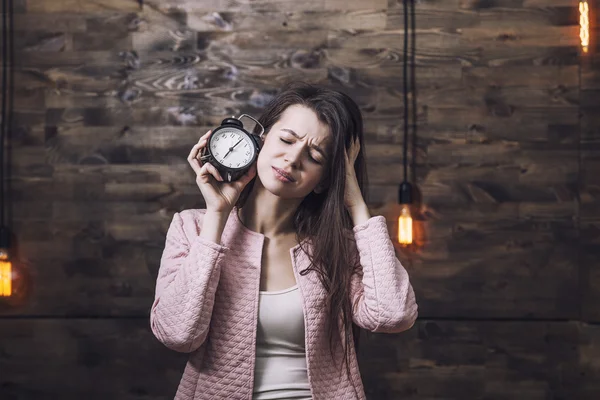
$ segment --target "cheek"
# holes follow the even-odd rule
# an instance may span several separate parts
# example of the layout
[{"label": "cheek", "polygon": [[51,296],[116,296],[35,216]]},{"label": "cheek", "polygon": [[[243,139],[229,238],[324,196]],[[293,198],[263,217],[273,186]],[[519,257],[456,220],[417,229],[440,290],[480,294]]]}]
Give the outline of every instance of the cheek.
[{"label": "cheek", "polygon": [[257,158],[258,162],[261,163],[263,159],[264,159],[268,152],[269,151],[266,142],[263,142]]},{"label": "cheek", "polygon": [[315,186],[319,184],[324,177],[323,172],[319,168],[315,168],[307,171],[306,176],[306,181],[309,186]]},{"label": "cheek", "polygon": [[272,157],[268,146],[263,146],[257,157],[257,170],[261,172],[268,173],[270,172],[271,168],[272,161]]},{"label": "cheek", "polygon": [[272,161],[281,155],[281,148],[274,141],[278,139],[274,137],[271,138],[267,137],[264,141],[258,156],[257,163],[257,168],[265,167],[271,169]]}]

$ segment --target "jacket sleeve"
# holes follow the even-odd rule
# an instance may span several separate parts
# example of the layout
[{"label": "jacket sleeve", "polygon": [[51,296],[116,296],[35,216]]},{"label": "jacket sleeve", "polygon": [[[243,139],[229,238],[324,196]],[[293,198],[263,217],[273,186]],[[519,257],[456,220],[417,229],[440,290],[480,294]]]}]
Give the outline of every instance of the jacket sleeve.
[{"label": "jacket sleeve", "polygon": [[352,302],[353,322],[362,328],[374,332],[395,333],[404,331],[412,327],[418,315],[418,307],[415,299],[415,295],[406,270],[395,255],[393,244],[390,239],[385,216],[374,216],[367,221],[353,228],[360,265],[357,273],[353,274],[351,281],[350,297]]},{"label": "jacket sleeve", "polygon": [[157,339],[170,349],[180,352],[192,352],[199,348],[206,338],[209,329],[216,291],[220,275],[220,260],[229,248],[198,236],[188,239],[184,232],[182,218],[179,213],[175,213],[167,233],[165,246],[161,259],[156,285],[155,298],[150,311],[150,320],[151,330]]}]

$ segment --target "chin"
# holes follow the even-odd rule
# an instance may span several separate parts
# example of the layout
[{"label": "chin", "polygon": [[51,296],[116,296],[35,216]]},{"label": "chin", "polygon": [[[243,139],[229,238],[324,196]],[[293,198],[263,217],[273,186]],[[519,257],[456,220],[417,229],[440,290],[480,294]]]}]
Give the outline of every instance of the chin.
[{"label": "chin", "polygon": [[267,170],[261,170],[257,171],[258,177],[259,178],[262,186],[271,193],[281,198],[286,199],[304,198],[310,191],[305,194],[297,187],[292,184],[286,184],[279,181],[275,179],[272,175],[272,171],[270,165]]},{"label": "chin", "polygon": [[270,177],[265,177],[267,178],[260,177],[261,183],[263,187],[271,193],[281,198],[294,198],[299,197],[295,190],[291,190],[282,185],[281,183],[275,180]]}]

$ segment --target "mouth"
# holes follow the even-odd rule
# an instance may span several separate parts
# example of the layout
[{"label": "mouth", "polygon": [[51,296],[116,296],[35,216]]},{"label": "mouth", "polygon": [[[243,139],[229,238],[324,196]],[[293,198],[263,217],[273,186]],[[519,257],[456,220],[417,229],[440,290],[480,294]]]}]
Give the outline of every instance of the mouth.
[{"label": "mouth", "polygon": [[288,181],[289,182],[295,182],[295,179],[288,174],[284,171],[278,168],[274,167],[272,167],[275,173],[280,177]]}]

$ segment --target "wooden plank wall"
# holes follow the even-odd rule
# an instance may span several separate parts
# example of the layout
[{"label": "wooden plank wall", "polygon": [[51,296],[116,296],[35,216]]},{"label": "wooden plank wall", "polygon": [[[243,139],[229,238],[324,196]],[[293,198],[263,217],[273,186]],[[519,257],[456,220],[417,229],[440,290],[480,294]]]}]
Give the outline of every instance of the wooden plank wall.
[{"label": "wooden plank wall", "polygon": [[[301,79],[345,90],[359,102],[365,117],[370,182],[369,203],[375,213],[385,214],[394,231],[395,198],[402,166],[402,4],[397,0],[148,0],[142,3],[134,0],[16,0],[16,110],[12,155],[14,227],[18,236],[21,258],[33,281],[32,297],[24,307],[2,309],[0,324],[0,399],[164,399],[173,397],[186,357],[164,349],[151,335],[147,319],[166,230],[174,212],[203,204],[185,157],[199,136],[226,116],[243,112],[257,114],[285,80]],[[577,0],[422,0],[417,3],[418,133],[411,162],[421,198],[414,248],[397,252],[412,276],[421,314],[415,328],[398,335],[364,335],[359,359],[369,399],[600,399],[600,188],[600,54],[597,47],[599,12],[593,14],[592,51],[583,57],[579,50]]]}]

